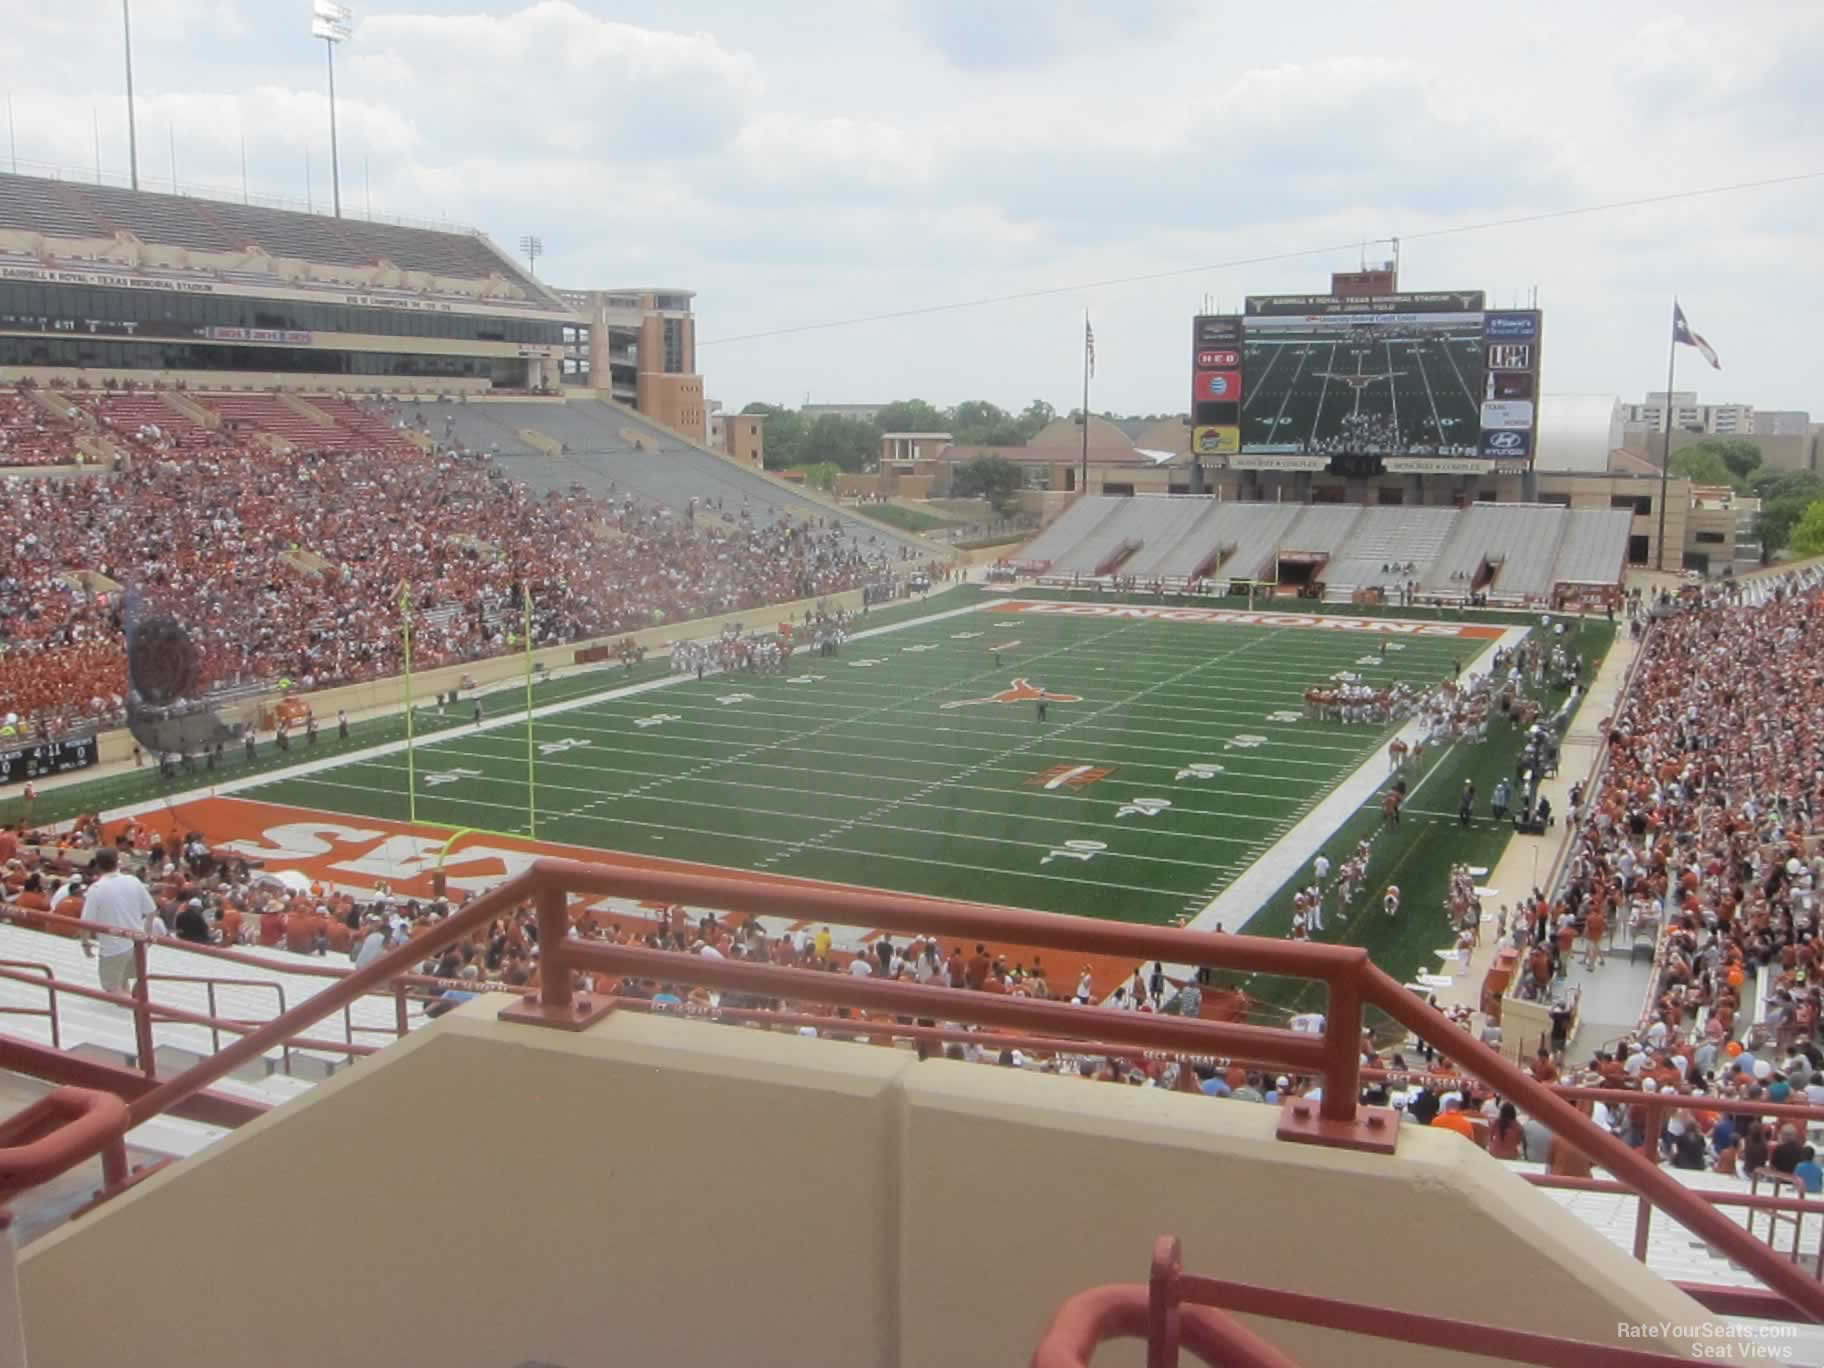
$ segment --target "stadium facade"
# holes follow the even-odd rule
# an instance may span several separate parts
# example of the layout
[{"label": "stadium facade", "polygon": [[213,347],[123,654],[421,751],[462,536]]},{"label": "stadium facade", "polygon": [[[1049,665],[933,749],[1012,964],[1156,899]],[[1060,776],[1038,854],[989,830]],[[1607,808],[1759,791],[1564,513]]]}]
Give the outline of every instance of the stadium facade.
[{"label": "stadium facade", "polygon": [[577,322],[569,307],[478,233],[439,231],[24,176],[0,175],[0,376],[56,377],[95,384],[111,379],[211,381],[233,386],[283,376],[302,386],[367,390],[398,388],[555,390],[560,383],[565,328]]},{"label": "stadium facade", "polygon": [[591,388],[702,444],[710,438],[702,377],[696,367],[693,292],[676,288],[619,289],[557,290],[558,296],[583,320],[565,327],[562,381],[565,386]]}]

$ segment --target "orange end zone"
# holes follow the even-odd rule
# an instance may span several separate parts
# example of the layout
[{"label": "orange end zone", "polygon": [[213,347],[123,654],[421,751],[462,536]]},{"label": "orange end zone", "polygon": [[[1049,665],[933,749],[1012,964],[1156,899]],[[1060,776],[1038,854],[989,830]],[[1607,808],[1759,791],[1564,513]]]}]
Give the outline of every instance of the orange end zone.
[{"label": "orange end zone", "polygon": [[[453,898],[486,891],[546,856],[652,870],[728,874],[775,886],[870,891],[859,886],[480,832],[462,838],[439,867],[439,857],[452,829],[322,811],[235,797],[206,797],[106,824],[110,838],[129,822],[180,840],[191,832],[200,833],[218,853],[229,852],[262,862],[268,870],[296,870],[317,883],[373,894],[383,882],[395,897],[429,900],[433,895],[433,873],[441,866]],[[1076,956],[1066,965],[1054,950],[1046,974],[1054,993],[1070,994],[1084,966],[1090,970],[1098,1000],[1131,979],[1134,964],[1108,956]],[[593,900],[577,900],[570,909],[575,919],[592,912],[599,924],[650,930],[659,908],[642,904],[648,916],[615,912]],[[1045,953],[1029,947],[989,943],[988,954],[1028,968]],[[881,932],[859,927],[861,944],[871,943]]]},{"label": "orange end zone", "polygon": [[1392,619],[1204,608],[1070,602],[1047,600],[1007,600],[986,606],[985,612],[1123,620],[1225,625],[1243,625],[1339,631],[1372,636],[1413,636],[1430,638],[1496,640],[1509,629],[1503,625],[1407,621]]}]

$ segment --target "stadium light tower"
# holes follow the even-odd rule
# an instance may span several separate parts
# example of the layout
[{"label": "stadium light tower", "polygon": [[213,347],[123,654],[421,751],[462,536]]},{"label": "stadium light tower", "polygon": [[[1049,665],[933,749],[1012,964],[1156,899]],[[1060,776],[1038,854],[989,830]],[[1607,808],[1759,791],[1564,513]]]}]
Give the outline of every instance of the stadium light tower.
[{"label": "stadium light tower", "polygon": [[542,240],[537,235],[523,235],[519,241],[519,246],[522,253],[527,257],[531,274],[536,275],[536,258],[543,254]]},{"label": "stadium light tower", "polygon": [[125,64],[131,186],[135,191],[139,189],[131,51],[130,0],[122,0],[122,9]]},{"label": "stadium light tower", "polygon": [[325,40],[328,62],[328,82],[332,161],[332,198],[335,217],[341,217],[339,189],[339,157],[336,121],[334,71],[334,52],[337,43],[348,40],[352,34],[352,8],[331,0],[313,0],[311,36]]}]

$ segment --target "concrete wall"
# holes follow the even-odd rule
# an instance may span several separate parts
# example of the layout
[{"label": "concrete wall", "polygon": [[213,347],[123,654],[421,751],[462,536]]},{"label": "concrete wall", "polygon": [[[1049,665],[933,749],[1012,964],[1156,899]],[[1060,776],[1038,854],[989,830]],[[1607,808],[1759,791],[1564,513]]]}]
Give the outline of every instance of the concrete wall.
[{"label": "concrete wall", "polygon": [[[1618,1322],[1700,1323],[1701,1309],[1452,1133],[1403,1129],[1393,1158],[1290,1145],[1273,1140],[1274,1108],[916,1058],[908,1052],[623,1013],[579,1035],[498,1024],[499,996],[479,1000],[24,1251],[19,1278],[32,1363],[52,1368],[112,1362],[130,1344],[135,1362],[217,1368],[350,1362],[495,1368],[537,1358],[560,1364],[937,1365],[953,1368],[1023,1363],[1059,1302],[1094,1283],[1142,1281],[1153,1237],[1179,1233],[1192,1271],[1612,1342]],[[1429,1366],[1487,1361],[1271,1324],[1261,1327],[1305,1364]],[[1101,1366],[1138,1362],[1131,1348],[1097,1356]]]}]

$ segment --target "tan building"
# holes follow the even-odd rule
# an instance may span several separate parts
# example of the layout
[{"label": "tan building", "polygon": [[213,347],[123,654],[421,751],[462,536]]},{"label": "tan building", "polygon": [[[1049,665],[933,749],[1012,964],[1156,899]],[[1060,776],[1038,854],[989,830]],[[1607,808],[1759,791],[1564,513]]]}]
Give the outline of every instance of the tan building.
[{"label": "tan building", "polygon": [[700,443],[709,441],[708,418],[701,375],[696,370],[693,292],[679,289],[623,289],[615,290],[558,290],[556,294],[577,311],[580,321],[566,328],[562,376],[565,386],[593,389]]},{"label": "tan building", "polygon": [[708,445],[736,462],[757,469],[764,467],[764,415],[730,414],[723,412],[718,404],[711,404],[708,420]]}]

